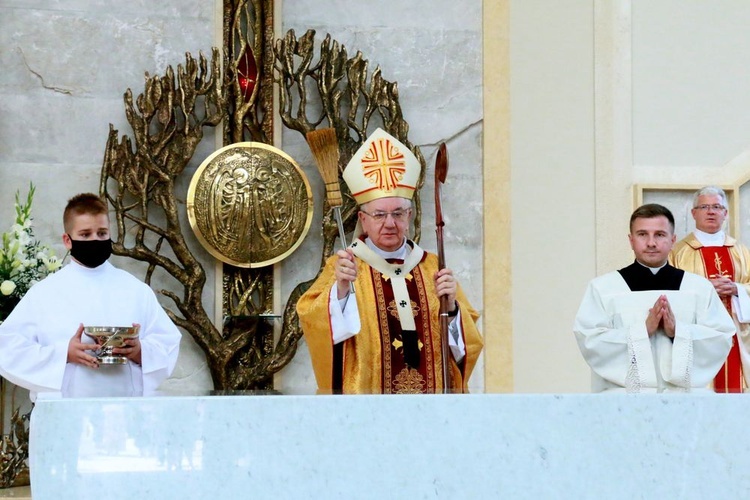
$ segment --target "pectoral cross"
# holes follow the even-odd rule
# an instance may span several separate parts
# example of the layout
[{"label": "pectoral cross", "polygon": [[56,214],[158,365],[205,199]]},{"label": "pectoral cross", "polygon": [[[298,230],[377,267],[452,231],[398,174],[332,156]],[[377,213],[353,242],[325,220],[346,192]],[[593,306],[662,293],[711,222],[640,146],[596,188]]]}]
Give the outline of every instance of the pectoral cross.
[{"label": "pectoral cross", "polygon": [[[413,278],[413,274],[410,272],[406,274],[405,279],[410,282]],[[386,282],[390,281],[390,276],[383,274],[382,276],[383,278]],[[399,267],[399,269],[396,269],[395,273],[398,277],[402,272],[402,271]]]}]

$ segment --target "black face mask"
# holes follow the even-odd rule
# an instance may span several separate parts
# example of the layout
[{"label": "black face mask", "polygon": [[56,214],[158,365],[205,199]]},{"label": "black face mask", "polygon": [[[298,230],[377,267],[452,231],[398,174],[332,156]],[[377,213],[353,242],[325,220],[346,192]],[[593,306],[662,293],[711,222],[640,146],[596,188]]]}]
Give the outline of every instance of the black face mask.
[{"label": "black face mask", "polygon": [[103,240],[75,240],[71,239],[72,246],[70,252],[72,257],[85,266],[91,268],[97,267],[104,263],[112,254],[112,243],[111,239]]}]

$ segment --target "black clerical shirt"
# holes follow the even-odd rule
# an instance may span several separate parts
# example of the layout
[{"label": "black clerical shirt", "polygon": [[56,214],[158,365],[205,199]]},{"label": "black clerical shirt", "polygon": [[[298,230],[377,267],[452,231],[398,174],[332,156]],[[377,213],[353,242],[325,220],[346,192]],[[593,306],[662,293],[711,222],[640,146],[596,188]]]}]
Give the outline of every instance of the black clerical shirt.
[{"label": "black clerical shirt", "polygon": [[663,290],[679,290],[685,271],[674,267],[668,264],[661,268],[657,273],[653,273],[651,269],[635,261],[634,263],[618,271],[632,292],[640,291]]}]

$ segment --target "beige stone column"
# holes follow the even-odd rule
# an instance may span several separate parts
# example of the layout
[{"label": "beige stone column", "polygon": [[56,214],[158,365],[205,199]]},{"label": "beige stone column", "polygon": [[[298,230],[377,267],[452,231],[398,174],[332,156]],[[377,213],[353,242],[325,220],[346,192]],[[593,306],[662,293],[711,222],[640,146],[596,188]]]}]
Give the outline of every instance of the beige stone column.
[{"label": "beige stone column", "polygon": [[510,63],[509,42],[510,0],[483,0],[483,87],[484,109],[483,150],[484,214],[483,229],[484,265],[484,315],[483,319],[485,383],[485,392],[513,392],[512,321],[511,231],[510,138]]}]

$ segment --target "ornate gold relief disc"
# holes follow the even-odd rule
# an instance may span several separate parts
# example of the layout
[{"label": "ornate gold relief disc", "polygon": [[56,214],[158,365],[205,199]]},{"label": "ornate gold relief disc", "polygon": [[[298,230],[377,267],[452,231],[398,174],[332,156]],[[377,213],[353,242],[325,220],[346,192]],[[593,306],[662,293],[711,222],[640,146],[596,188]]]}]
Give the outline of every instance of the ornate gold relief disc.
[{"label": "ornate gold relief disc", "polygon": [[219,260],[234,266],[256,268],[276,263],[291,254],[302,242],[310,227],[313,211],[313,201],[309,183],[304,173],[293,159],[282,151],[266,144],[254,142],[239,142],[219,149],[207,158],[198,168],[191,181],[188,192],[187,209],[190,224],[195,234],[206,250]]}]

